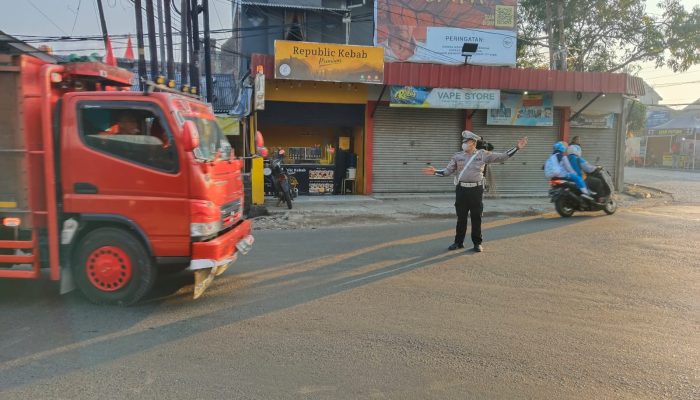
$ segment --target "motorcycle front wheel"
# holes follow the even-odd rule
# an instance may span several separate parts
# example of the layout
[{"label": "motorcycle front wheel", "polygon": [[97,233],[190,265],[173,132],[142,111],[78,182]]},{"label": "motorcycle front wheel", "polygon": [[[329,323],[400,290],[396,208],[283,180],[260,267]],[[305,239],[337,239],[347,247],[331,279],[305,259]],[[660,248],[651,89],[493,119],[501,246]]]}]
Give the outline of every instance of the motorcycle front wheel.
[{"label": "motorcycle front wheel", "polygon": [[564,196],[560,196],[555,203],[555,208],[558,214],[562,217],[568,218],[572,216],[575,210],[574,209],[565,198]]},{"label": "motorcycle front wheel", "polygon": [[605,205],[603,209],[603,210],[606,214],[610,215],[614,214],[617,208],[617,204],[614,198],[611,197]]}]

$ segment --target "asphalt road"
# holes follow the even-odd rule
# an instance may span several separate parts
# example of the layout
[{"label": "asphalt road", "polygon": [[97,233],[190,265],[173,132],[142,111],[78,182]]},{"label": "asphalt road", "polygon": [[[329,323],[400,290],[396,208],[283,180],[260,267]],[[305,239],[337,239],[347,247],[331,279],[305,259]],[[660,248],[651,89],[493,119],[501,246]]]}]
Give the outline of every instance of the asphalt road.
[{"label": "asphalt road", "polygon": [[675,201],[686,203],[700,203],[700,165],[697,172],[685,170],[657,169],[649,168],[625,168],[624,176],[626,183],[635,183],[648,186],[666,191],[671,193]]},{"label": "asphalt road", "polygon": [[58,296],[53,285],[45,282],[0,281],[0,399],[115,399],[138,398],[181,399],[358,399],[570,398],[691,399],[700,398],[700,228],[700,206],[673,204],[651,208],[624,209],[612,216],[597,213],[564,219],[552,215],[486,222],[484,254],[445,251],[453,233],[453,221],[348,228],[258,232],[255,250],[217,280],[201,300],[192,301],[188,275],[162,278],[158,296],[135,308],[95,307],[78,295]]}]

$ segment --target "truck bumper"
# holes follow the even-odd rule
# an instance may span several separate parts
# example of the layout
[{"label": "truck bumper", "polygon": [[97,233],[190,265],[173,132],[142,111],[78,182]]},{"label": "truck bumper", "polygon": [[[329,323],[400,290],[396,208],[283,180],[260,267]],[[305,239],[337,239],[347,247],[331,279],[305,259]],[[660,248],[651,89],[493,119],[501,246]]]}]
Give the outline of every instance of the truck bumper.
[{"label": "truck bumper", "polygon": [[235,261],[239,252],[244,255],[248,253],[252,247],[254,240],[251,234],[251,220],[244,220],[242,223],[224,234],[216,238],[206,242],[196,242],[192,244],[192,255],[190,265],[188,270],[196,270],[217,267],[227,265]]},{"label": "truck bumper", "polygon": [[254,240],[251,234],[251,221],[245,220],[239,225],[222,235],[210,241],[193,243],[192,248],[192,257],[188,270],[194,271],[194,299],[199,298],[210,285],[215,277],[222,274],[232,263],[236,261],[238,253],[246,255],[251,248]]}]

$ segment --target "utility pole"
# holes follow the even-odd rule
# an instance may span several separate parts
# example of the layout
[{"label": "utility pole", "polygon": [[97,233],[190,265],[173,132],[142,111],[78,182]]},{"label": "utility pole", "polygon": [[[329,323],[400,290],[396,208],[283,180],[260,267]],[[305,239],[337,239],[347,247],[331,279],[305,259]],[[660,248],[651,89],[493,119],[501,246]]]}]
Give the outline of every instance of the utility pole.
[{"label": "utility pole", "polygon": [[166,60],[165,51],[163,19],[163,0],[156,0],[156,4],[158,19],[158,30],[160,50],[160,71],[166,71]]},{"label": "utility pole", "polygon": [[199,58],[200,52],[199,27],[199,0],[191,0],[192,5],[191,6],[190,17],[191,15],[193,45],[192,62],[193,68],[191,82],[192,86],[198,89],[200,88],[200,62]]},{"label": "utility pole", "polygon": [[559,44],[558,49],[560,64],[560,70],[565,71],[568,69],[567,54],[567,49],[565,33],[564,12],[564,0],[559,0],[558,5],[558,9],[559,37]]},{"label": "utility pole", "polygon": [[188,62],[188,54],[187,47],[188,41],[188,14],[189,16],[188,7],[188,0],[181,0],[181,16],[181,21],[181,89],[187,86]]},{"label": "utility pole", "polygon": [[213,103],[213,84],[211,60],[211,40],[210,36],[209,13],[209,0],[203,0],[204,35],[205,47],[204,53],[205,63],[206,94],[206,99],[208,103]]},{"label": "utility pole", "polygon": [[149,46],[150,60],[151,77],[154,81],[159,74],[158,55],[158,50],[156,40],[155,19],[153,3],[153,0],[146,0],[146,8]]},{"label": "utility pole", "polygon": [[141,90],[144,90],[144,86],[143,79],[147,78],[146,69],[144,44],[143,35],[142,8],[141,0],[134,0],[136,18],[137,38],[138,64],[138,69],[140,80],[139,85]]},{"label": "utility pole", "polygon": [[171,7],[171,0],[165,0],[165,29],[166,37],[167,61],[166,68],[168,81],[175,80],[174,61],[172,34]]},{"label": "utility pole", "polygon": [[551,0],[546,0],[546,24],[548,39],[548,48],[550,64],[550,70],[556,70],[555,50],[553,30],[553,18],[552,13]]},{"label": "utility pole", "polygon": [[102,3],[102,0],[97,0],[100,21],[104,44],[105,45],[105,49],[107,49],[108,43],[108,32],[105,19],[104,14]]}]

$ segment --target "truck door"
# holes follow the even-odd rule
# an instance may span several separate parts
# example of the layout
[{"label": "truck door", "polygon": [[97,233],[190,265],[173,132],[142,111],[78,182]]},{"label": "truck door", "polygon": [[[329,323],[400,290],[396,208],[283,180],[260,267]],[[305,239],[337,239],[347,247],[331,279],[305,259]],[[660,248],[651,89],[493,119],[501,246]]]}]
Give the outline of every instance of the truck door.
[{"label": "truck door", "polygon": [[147,241],[154,255],[160,257],[188,256],[190,251],[188,188],[184,152],[177,147],[171,124],[159,104],[153,100],[114,101],[92,100],[77,96],[66,101],[62,114],[61,151],[61,181],[65,213],[80,213],[82,218],[128,225]]}]

